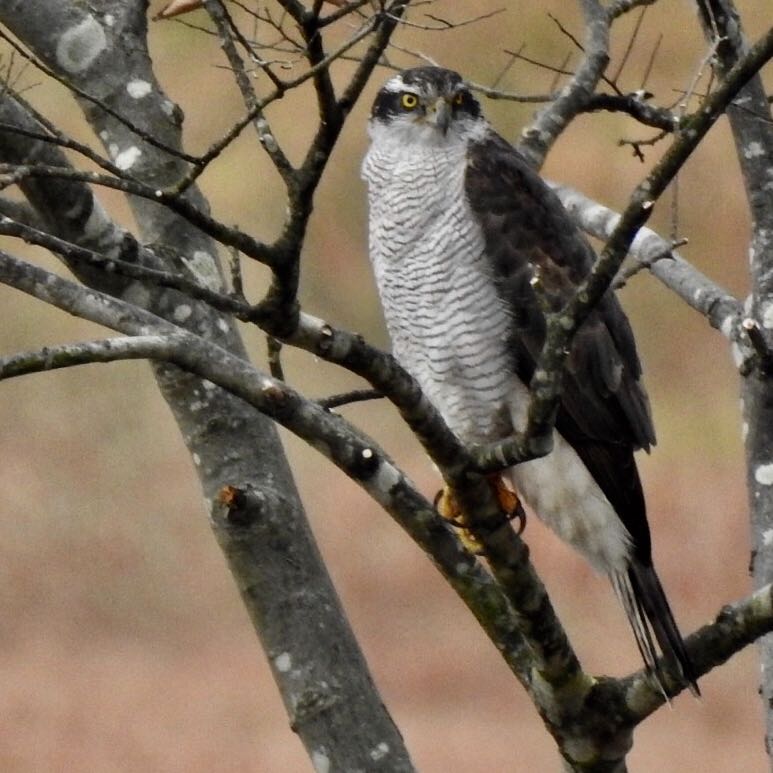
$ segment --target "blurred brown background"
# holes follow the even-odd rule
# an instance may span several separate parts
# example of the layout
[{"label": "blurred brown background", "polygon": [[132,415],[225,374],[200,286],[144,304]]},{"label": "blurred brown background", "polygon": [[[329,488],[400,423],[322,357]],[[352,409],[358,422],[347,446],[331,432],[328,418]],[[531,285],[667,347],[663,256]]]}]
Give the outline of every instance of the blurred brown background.
[{"label": "blurred brown background", "polygon": [[[311,765],[290,729],[265,661],[209,529],[193,468],[145,364],[129,362],[36,376],[0,384],[0,771],[306,771]],[[285,442],[316,534],[380,689],[421,771],[433,773],[452,771],[551,771],[559,768],[552,742],[493,647],[424,556],[375,504],[320,456],[289,436]],[[723,338],[648,275],[638,277],[621,294],[636,329],[660,440],[652,456],[641,458],[659,569],[682,628],[688,633],[748,590],[749,535],[738,405],[738,382]],[[306,310],[387,345],[366,255],[364,189],[359,177],[368,104],[387,72],[380,70],[345,130],[318,195],[305,256],[302,296]],[[763,771],[766,767],[753,647],[701,681],[703,701],[681,697],[640,727],[630,761],[631,771]],[[559,66],[572,46],[545,14],[549,11],[582,36],[573,2],[493,2],[419,6],[410,18],[423,24],[425,10],[455,21],[506,5],[506,12],[474,25],[443,33],[404,29],[395,40],[488,84],[507,62],[506,48]],[[680,175],[678,234],[691,240],[683,255],[741,298],[747,293],[748,216],[729,134],[722,121]],[[525,537],[585,667],[595,673],[624,674],[641,665],[631,635],[608,583],[531,518]],[[185,111],[188,151],[201,152],[243,111],[213,39],[175,22],[151,24],[152,48],[160,81]],[[552,152],[544,172],[618,208],[663,148],[649,150],[645,167],[617,139],[653,135],[622,116],[594,115],[577,120]],[[270,168],[248,132],[201,181],[217,215],[266,239],[276,232],[285,206]],[[663,39],[648,86],[660,104],[676,101],[706,53],[690,3],[663,1],[649,11],[620,86],[636,90],[661,31]],[[2,353],[101,335],[103,331],[0,287]],[[379,402],[343,410],[395,455],[428,496],[439,486],[430,465],[389,406]],[[285,367],[291,383],[313,397],[361,385],[355,379],[302,353],[286,352]],[[307,92],[290,95],[270,111],[279,138],[297,159],[312,129],[316,109]],[[86,136],[70,97],[28,70],[26,96],[75,134]],[[535,107],[500,101],[483,104],[498,129],[512,140]],[[501,84],[520,93],[545,93],[553,75],[518,61]],[[738,2],[750,38],[773,23],[770,0]],[[612,72],[630,37],[631,18],[615,31]],[[654,226],[669,234],[672,211],[666,198],[655,213]],[[106,191],[101,198],[125,224],[132,223],[120,198]],[[252,266],[246,268],[253,298],[262,291],[266,274]],[[258,363],[266,362],[262,337],[250,330],[244,332]],[[42,251],[25,251],[46,266],[57,267]],[[413,65],[416,59],[394,52],[395,63]],[[185,19],[205,23],[201,11]],[[336,70],[339,84],[350,68]]]}]

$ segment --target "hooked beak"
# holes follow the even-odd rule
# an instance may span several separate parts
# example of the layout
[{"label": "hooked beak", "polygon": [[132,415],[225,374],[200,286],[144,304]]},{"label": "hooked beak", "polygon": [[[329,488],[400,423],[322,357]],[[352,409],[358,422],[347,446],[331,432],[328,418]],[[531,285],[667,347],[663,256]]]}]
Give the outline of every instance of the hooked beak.
[{"label": "hooked beak", "polygon": [[451,107],[445,98],[437,98],[435,102],[428,106],[426,112],[426,118],[427,122],[436,127],[444,136],[449,127],[452,115]]}]

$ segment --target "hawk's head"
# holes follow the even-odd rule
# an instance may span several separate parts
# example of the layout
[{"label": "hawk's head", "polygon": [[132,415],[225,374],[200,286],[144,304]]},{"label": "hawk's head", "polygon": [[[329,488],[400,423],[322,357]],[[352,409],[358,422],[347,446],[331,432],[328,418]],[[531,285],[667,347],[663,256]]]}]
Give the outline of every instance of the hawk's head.
[{"label": "hawk's head", "polygon": [[447,69],[427,66],[406,70],[391,78],[378,93],[371,112],[370,131],[373,137],[387,130],[390,136],[408,143],[416,141],[439,144],[460,139],[466,140],[471,136],[479,133],[487,124],[481,113],[479,104],[459,74]]}]

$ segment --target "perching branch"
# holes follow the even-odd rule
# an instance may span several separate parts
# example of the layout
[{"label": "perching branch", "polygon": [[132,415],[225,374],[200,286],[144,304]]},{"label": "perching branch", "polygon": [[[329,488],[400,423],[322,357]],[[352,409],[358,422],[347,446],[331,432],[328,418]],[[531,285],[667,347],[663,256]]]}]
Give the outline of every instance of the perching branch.
[{"label": "perching branch", "polygon": [[[544,672],[537,681],[529,635],[524,640],[520,631],[525,621],[516,615],[482,566],[470,555],[377,445],[345,422],[303,398],[286,385],[259,372],[244,361],[190,333],[121,302],[80,287],[0,252],[0,280],[77,315],[136,334],[124,337],[54,347],[0,359],[0,380],[62,367],[143,357],[168,362],[217,384],[306,439],[321,441],[316,447],[382,504],[435,559],[438,566],[486,629],[507,662],[531,694],[549,728],[564,745],[571,743],[580,727],[586,736],[594,723],[610,732],[610,706],[618,706],[613,715],[619,732],[636,725],[666,700],[642,672],[620,680],[607,679],[594,683],[580,673],[555,686]],[[773,627],[773,604],[769,587],[749,598],[722,611],[716,621],[688,638],[687,645],[700,676]],[[246,505],[266,509],[267,501],[259,491],[236,489],[218,494],[221,507],[226,507],[225,521],[219,528],[246,528],[257,523]],[[676,695],[683,687],[680,678],[665,665],[664,673],[671,678],[668,695]],[[151,335],[138,332],[154,328]]]},{"label": "perching branch", "polygon": [[0,361],[0,378],[88,362],[90,353],[103,362],[136,355],[171,363],[228,391],[311,443],[380,503],[427,552],[491,637],[509,666],[537,700],[528,645],[521,632],[521,621],[501,591],[478,561],[461,545],[455,535],[376,443],[343,419],[302,396],[287,385],[260,372],[244,360],[203,339],[130,304],[84,288],[0,251],[0,281],[77,316],[140,338],[134,345],[122,339],[48,349]]}]

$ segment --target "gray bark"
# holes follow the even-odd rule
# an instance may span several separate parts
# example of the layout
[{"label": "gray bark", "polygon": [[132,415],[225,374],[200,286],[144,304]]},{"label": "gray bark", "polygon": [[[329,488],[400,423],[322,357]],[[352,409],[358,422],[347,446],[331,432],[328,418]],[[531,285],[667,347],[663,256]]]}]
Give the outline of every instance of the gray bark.
[{"label": "gray bark", "polygon": [[[648,262],[665,249],[653,233],[634,238],[661,193],[738,89],[773,51],[771,32],[739,71],[731,70],[743,47],[725,53],[723,78],[640,186],[620,218],[565,191],[561,194],[609,242],[592,274],[567,307],[548,321],[551,335],[541,362],[552,389],[532,403],[531,432],[485,448],[464,449],[398,363],[359,338],[300,312],[296,297],[301,249],[317,183],[346,118],[404,6],[366,18],[355,33],[376,38],[340,97],[328,72],[323,37],[308,3],[281,2],[303,38],[297,50],[310,69],[298,77],[314,81],[319,127],[298,169],[287,160],[246,77],[226,8],[217,0],[206,1],[245,103],[246,117],[232,129],[233,137],[251,122],[285,185],[290,206],[282,237],[269,246],[209,218],[205,201],[192,183],[200,167],[180,149],[180,115],[154,79],[145,44],[145,4],[108,1],[90,5],[33,1],[0,8],[0,17],[53,73],[78,91],[80,104],[110,158],[91,158],[108,173],[101,181],[129,194],[145,245],[113,223],[94,198],[88,174],[71,168],[58,148],[37,136],[48,131],[22,102],[3,95],[0,120],[17,128],[0,132],[0,155],[35,211],[0,206],[15,222],[0,220],[0,232],[37,243],[62,256],[81,280],[113,297],[64,280],[0,252],[0,281],[73,313],[124,333],[128,338],[43,350],[0,360],[0,379],[56,367],[142,356],[152,360],[161,390],[175,415],[211,506],[212,524],[267,653],[292,721],[317,766],[334,770],[411,770],[410,761],[395,727],[380,702],[309,534],[295,489],[269,416],[315,447],[386,508],[427,552],[484,628],[533,701],[571,771],[623,771],[635,726],[685,687],[673,667],[664,663],[664,695],[643,671],[622,679],[592,678],[582,668],[528,556],[528,548],[503,518],[485,475],[545,450],[571,335],[614,278],[629,244]],[[232,319],[259,324],[267,333],[361,374],[396,405],[454,491],[485,554],[485,565],[468,552],[386,454],[355,427],[248,363]],[[770,150],[739,115],[735,124],[755,218],[755,292],[749,312],[758,324],[747,325],[741,304],[681,260],[654,264],[653,271],[724,333],[741,353],[749,418],[750,483],[755,514],[769,514],[770,393],[765,321],[771,317],[770,227],[764,175],[770,167],[753,160]],[[523,146],[537,164],[575,115],[611,104],[667,131],[681,125],[661,109],[644,109],[636,97],[596,94],[607,62],[610,26],[618,14],[646,2],[602,3],[584,0],[587,56],[557,100],[541,112]],[[687,637],[687,648],[700,676],[773,627],[769,559],[759,552],[758,593],[720,611],[715,622]],[[213,237],[265,263],[272,271],[271,289],[259,305],[225,292]],[[758,523],[760,549],[771,527],[768,515]],[[294,86],[273,76],[274,99]]]},{"label": "gray bark", "polygon": [[[757,75],[745,88],[727,112],[751,214],[749,257],[751,295],[744,314],[758,333],[761,351],[741,382],[748,490],[752,535],[752,571],[755,587],[760,588],[773,580],[773,437],[773,370],[771,366],[773,315],[773,193],[771,189],[771,176],[773,172],[773,117],[761,78]],[[707,38],[715,42],[718,35],[722,40],[717,44],[717,69],[724,74],[747,50],[739,16],[730,0],[702,0],[698,4]],[[766,747],[769,756],[773,757],[773,635],[769,634],[760,640],[761,670],[761,694],[766,721]]]},{"label": "gray bark", "polygon": [[[238,398],[170,364],[154,365],[159,386],[176,419],[196,467],[205,496],[212,502],[213,527],[268,657],[295,730],[310,753],[338,770],[412,770],[400,735],[381,702],[315,545],[273,423]],[[83,111],[117,167],[157,189],[174,184],[187,170],[179,155],[182,116],[157,83],[146,47],[146,4],[142,2],[99,2],[86,9],[80,3],[37,1],[4,4],[0,19],[49,69],[92,99],[78,98]],[[26,197],[52,232],[80,245],[125,258],[133,237],[117,228],[101,209],[88,186],[64,181],[32,180],[23,184]],[[207,286],[223,287],[214,242],[168,209],[144,198],[130,197],[143,241],[154,246],[154,255],[138,248],[138,261],[185,271]],[[172,320],[184,318],[186,327],[242,357],[246,356],[232,319],[169,290],[152,290],[105,272],[74,267],[74,271],[93,286],[128,299]],[[5,162],[67,164],[59,151],[47,143],[10,132],[0,133],[0,154]],[[226,517],[218,495],[228,486],[249,493],[237,519]],[[3,120],[43,132],[7,95],[2,106]],[[198,208],[207,209],[201,194],[192,186],[185,197]]]}]

